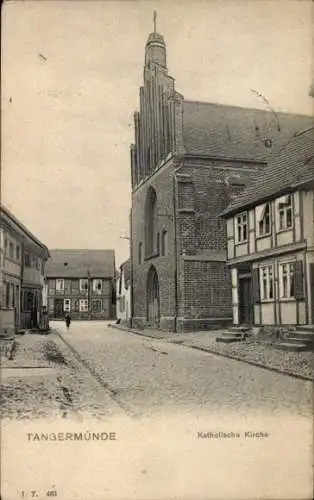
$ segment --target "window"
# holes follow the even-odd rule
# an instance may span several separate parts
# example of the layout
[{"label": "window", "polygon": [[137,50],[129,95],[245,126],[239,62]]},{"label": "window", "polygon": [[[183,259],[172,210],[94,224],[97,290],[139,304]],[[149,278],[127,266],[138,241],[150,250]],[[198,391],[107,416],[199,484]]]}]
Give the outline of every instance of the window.
[{"label": "window", "polygon": [[125,298],[124,296],[120,296],[120,305],[119,303],[120,312],[124,312],[125,310]]},{"label": "window", "polygon": [[155,242],[157,221],[157,198],[156,191],[151,186],[148,191],[146,202],[145,211],[145,230],[146,236],[145,245],[146,257],[152,257],[156,250],[155,246]]},{"label": "window", "polygon": [[6,293],[6,307],[9,308],[10,306],[10,285],[7,281],[5,285]]},{"label": "window", "polygon": [[71,310],[71,299],[64,299],[64,312],[70,312]]},{"label": "window", "polygon": [[142,264],[143,260],[143,244],[144,243],[140,242],[138,248],[138,263],[141,264]]},{"label": "window", "polygon": [[268,202],[265,206],[257,207],[257,214],[258,230],[258,234],[262,236],[262,235],[266,235],[270,233],[270,205]]},{"label": "window", "polygon": [[273,266],[264,266],[260,268],[260,294],[261,300],[270,300],[274,298],[274,283],[273,270]]},{"label": "window", "polygon": [[286,263],[284,264],[280,264],[279,269],[279,290],[280,298],[295,298],[295,288],[294,271],[295,263]]},{"label": "window", "polygon": [[278,212],[279,226],[279,230],[282,230],[287,229],[292,227],[292,197],[293,196],[289,195],[283,197],[278,200]]},{"label": "window", "polygon": [[20,258],[20,247],[18,244],[16,247],[16,260],[18,260],[19,262]]},{"label": "window", "polygon": [[92,311],[95,313],[100,313],[102,309],[102,304],[101,300],[93,300],[92,305]]},{"label": "window", "polygon": [[14,308],[16,304],[15,303],[14,283],[11,283],[10,286],[11,290],[10,290],[11,306]]},{"label": "window", "polygon": [[161,254],[162,256],[166,256],[168,253],[168,233],[165,229],[162,233],[161,240]]},{"label": "window", "polygon": [[64,291],[64,279],[57,279],[56,282],[56,291]]},{"label": "window", "polygon": [[237,216],[236,217],[236,236],[237,242],[243,242],[247,240],[248,233],[247,222],[247,213],[244,213]]},{"label": "window", "polygon": [[9,240],[5,239],[5,255],[7,255],[8,245],[8,241]]},{"label": "window", "polygon": [[12,260],[14,257],[14,247],[12,242],[10,242],[9,245],[9,256]]},{"label": "window", "polygon": [[158,256],[160,253],[160,233],[158,232],[156,236],[156,250]]},{"label": "window", "polygon": [[80,291],[83,292],[87,291],[88,289],[88,279],[80,279]]},{"label": "window", "polygon": [[94,279],[93,282],[93,291],[97,293],[101,293],[102,291],[102,280],[100,279]]},{"label": "window", "polygon": [[88,311],[88,300],[86,299],[80,299],[79,306],[79,308],[80,312],[84,312]]},{"label": "window", "polygon": [[30,257],[29,253],[25,253],[24,256],[24,264],[26,267],[30,267]]}]

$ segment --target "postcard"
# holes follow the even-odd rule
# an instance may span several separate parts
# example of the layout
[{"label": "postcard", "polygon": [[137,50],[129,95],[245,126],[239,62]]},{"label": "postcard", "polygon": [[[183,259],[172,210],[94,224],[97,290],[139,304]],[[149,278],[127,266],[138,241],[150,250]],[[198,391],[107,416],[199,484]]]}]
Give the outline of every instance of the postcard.
[{"label": "postcard", "polygon": [[313,1],[238,0],[104,1],[88,0],[7,0],[2,3],[1,197],[0,218],[1,500],[170,500],[312,499],[313,477],[314,228]]}]

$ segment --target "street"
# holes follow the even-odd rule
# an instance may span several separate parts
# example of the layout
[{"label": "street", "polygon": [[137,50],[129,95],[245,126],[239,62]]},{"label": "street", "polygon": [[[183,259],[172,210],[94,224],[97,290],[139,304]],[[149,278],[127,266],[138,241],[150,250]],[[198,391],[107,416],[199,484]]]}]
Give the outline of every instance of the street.
[{"label": "street", "polygon": [[[2,416],[26,418],[36,416],[36,402],[40,401],[39,417],[60,412],[63,417],[88,416],[101,418],[118,414],[124,414],[133,417],[144,417],[156,415],[195,414],[200,415],[231,414],[248,416],[271,415],[287,411],[291,414],[307,416],[311,414],[312,391],[311,383],[265,370],[223,357],[195,350],[185,346],[139,336],[111,328],[104,322],[73,322],[68,331],[63,322],[55,322],[50,326],[60,334],[37,338],[34,348],[42,350],[45,357],[44,365],[20,373],[9,368],[3,370],[4,400]],[[17,395],[22,389],[21,379],[28,388],[22,399]],[[15,388],[14,380],[18,381]]]},{"label": "street", "polygon": [[68,332],[63,324],[53,325],[59,329],[65,341],[76,350],[89,367],[108,388],[115,401],[121,404],[130,415],[145,416],[161,413],[180,414],[197,412],[207,414],[232,412],[245,415],[287,411],[302,415],[310,415],[312,399],[311,384],[236,361],[191,349],[184,346],[138,336],[107,327],[102,323],[73,323]]},{"label": "street", "polygon": [[[59,498],[109,499],[202,498],[253,498],[257,489],[263,492],[263,498],[277,498],[276,493],[280,491],[281,498],[311,498],[311,406],[312,388],[311,383],[256,367],[241,362],[165,341],[151,339],[110,328],[103,322],[73,322],[68,331],[62,321],[51,324],[55,331],[48,335],[26,335],[20,339],[15,360],[8,361],[2,371],[2,434],[4,499],[31,498],[34,490],[39,500],[47,497],[47,491],[56,491]],[[13,365],[24,355],[24,368]],[[38,466],[44,474],[37,475]],[[233,479],[226,482],[226,474]]]}]

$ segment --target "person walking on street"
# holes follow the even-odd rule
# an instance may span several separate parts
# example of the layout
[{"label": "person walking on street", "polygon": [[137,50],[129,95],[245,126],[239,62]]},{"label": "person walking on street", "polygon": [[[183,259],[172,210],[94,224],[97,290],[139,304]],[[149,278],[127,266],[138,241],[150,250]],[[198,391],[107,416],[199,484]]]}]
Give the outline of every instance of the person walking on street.
[{"label": "person walking on street", "polygon": [[71,322],[71,318],[69,313],[67,313],[65,317],[65,320],[67,329],[69,329]]}]

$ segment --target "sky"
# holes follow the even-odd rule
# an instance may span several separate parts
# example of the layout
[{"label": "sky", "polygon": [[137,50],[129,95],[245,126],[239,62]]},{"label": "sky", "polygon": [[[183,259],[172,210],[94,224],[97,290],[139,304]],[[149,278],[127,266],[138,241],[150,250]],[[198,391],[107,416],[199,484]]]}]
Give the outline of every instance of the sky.
[{"label": "sky", "polygon": [[115,248],[117,266],[129,255],[129,214],[131,199],[129,144],[133,141],[133,113],[139,106],[139,88],[142,83],[145,42],[153,28],[153,11],[157,10],[157,30],[165,36],[169,74],[175,78],[177,90],[187,99],[214,102],[266,109],[265,104],[252,89],[262,92],[275,110],[311,114],[313,103],[309,93],[313,72],[313,2],[309,0],[242,0],[172,1],[62,0],[49,1],[9,0],[2,7],[2,144],[1,157],[2,165],[1,200],[48,248]]}]

